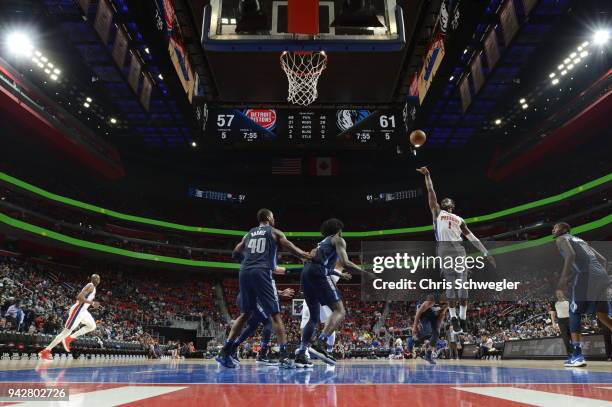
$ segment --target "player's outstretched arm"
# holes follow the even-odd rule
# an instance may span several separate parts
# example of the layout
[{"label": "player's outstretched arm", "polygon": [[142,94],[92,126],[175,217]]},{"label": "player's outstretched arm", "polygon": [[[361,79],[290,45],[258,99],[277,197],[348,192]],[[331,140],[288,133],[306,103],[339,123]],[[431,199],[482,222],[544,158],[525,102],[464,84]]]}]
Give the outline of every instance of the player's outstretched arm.
[{"label": "player's outstretched arm", "polygon": [[290,241],[288,240],[283,232],[277,229],[273,229],[273,234],[275,238],[279,245],[292,253],[300,258],[308,260],[312,259],[312,255],[309,253],[304,251],[296,246]]},{"label": "player's outstretched arm", "polygon": [[440,212],[440,207],[438,203],[436,194],[434,189],[432,180],[428,169],[425,165],[424,167],[418,168],[417,171],[418,172],[425,176],[425,182],[428,194],[428,201],[429,205],[433,218],[437,218],[437,217]]},{"label": "player's outstretched arm", "polygon": [[496,262],[493,256],[491,256],[486,248],[478,238],[472,233],[463,221],[461,225],[461,230],[464,235],[472,244],[476,248],[486,257],[493,267],[496,267]]},{"label": "player's outstretched arm", "polygon": [[562,272],[557,287],[557,296],[563,295],[563,291],[567,288],[568,280],[572,266],[575,260],[576,255],[574,250],[567,240],[567,239],[562,236],[556,237],[556,244],[560,251],[565,254],[564,259],[564,263]]},{"label": "player's outstretched arm", "polygon": [[342,237],[338,236],[334,236],[332,239],[332,243],[335,247],[338,255],[339,261],[343,267],[347,268],[346,267],[358,270],[362,272],[364,271],[359,266],[354,263],[350,261],[346,249],[346,242]]}]

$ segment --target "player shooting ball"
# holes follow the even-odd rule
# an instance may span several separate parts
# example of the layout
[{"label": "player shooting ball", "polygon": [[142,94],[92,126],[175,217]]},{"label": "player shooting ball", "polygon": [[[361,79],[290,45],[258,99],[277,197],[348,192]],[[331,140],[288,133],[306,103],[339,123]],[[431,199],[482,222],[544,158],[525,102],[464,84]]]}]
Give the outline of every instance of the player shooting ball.
[{"label": "player shooting ball", "polygon": [[[447,197],[438,202],[428,167],[421,167],[416,170],[425,177],[429,205],[433,219],[433,226],[438,249],[438,256],[443,258],[450,257],[466,257],[465,248],[460,244],[464,236],[485,256],[492,266],[496,266],[495,260],[481,242],[468,228],[463,218],[455,214],[455,203],[453,199]],[[463,329],[461,325],[466,326],[468,294],[467,289],[457,289],[453,287],[446,290],[446,297],[449,303],[449,313],[454,330],[458,332]],[[467,272],[459,272],[452,268],[442,268],[443,279],[453,282],[459,279],[462,283],[467,281]],[[460,322],[457,318],[456,306],[459,301],[460,306],[459,311]]]}]

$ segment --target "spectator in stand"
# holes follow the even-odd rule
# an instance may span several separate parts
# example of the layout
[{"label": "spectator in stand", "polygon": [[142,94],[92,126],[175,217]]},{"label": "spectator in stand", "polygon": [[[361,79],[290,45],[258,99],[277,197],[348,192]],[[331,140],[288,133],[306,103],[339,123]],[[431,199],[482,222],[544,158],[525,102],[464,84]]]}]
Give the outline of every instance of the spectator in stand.
[{"label": "spectator in stand", "polygon": [[48,334],[53,334],[51,335],[57,334],[61,327],[61,326],[56,315],[52,314],[45,322],[43,326],[43,333]]},{"label": "spectator in stand", "polygon": [[10,323],[13,330],[19,331],[24,320],[25,316],[24,312],[20,307],[20,301],[16,300],[13,304],[9,306],[4,316],[5,316],[6,320]]}]

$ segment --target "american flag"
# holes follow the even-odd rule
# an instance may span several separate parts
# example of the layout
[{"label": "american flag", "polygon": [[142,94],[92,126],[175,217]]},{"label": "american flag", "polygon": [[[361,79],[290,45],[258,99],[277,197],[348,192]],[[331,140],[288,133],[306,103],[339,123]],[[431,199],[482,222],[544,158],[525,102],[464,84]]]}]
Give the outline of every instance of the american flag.
[{"label": "american flag", "polygon": [[284,158],[274,160],[272,164],[272,175],[302,175],[302,162],[301,158]]}]

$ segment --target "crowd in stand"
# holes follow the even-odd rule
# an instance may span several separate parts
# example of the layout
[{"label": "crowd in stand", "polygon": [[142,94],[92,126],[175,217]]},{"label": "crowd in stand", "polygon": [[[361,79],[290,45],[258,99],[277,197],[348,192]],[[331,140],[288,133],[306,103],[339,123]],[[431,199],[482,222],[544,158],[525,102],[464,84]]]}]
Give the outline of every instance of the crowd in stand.
[{"label": "crowd in stand", "polygon": [[[103,279],[96,297],[102,306],[91,311],[97,321],[96,335],[102,338],[127,341],[140,340],[144,334],[143,326],[168,325],[171,319],[179,317],[199,317],[204,315],[220,322],[220,315],[216,310],[212,298],[212,286],[211,282],[191,281],[187,284],[183,278],[178,278],[160,273],[153,279],[141,272],[114,271],[108,272],[99,272]],[[74,302],[79,291],[86,284],[88,272],[78,269],[67,271],[50,264],[5,257],[0,259],[0,312],[2,316],[0,323],[0,329],[10,329],[22,332],[55,334],[61,329],[68,309]]]},{"label": "crowd in stand", "polygon": [[[93,335],[105,339],[140,341],[150,357],[157,358],[161,356],[160,342],[145,331],[146,326],[167,324],[167,321],[178,316],[204,316],[229,329],[214,300],[213,283],[193,277],[179,278],[155,271],[154,277],[139,270],[130,273],[120,270],[101,273],[103,279],[97,296],[103,307],[92,311],[98,326]],[[0,259],[0,330],[17,330],[21,332],[55,334],[61,329],[67,311],[87,277],[87,273],[79,269],[68,272],[48,263],[7,257]],[[342,355],[358,348],[393,348],[397,338],[409,338],[415,303],[396,302],[390,303],[386,318],[381,322],[385,302],[364,302],[360,300],[360,285],[342,283],[341,288],[347,310],[347,317],[337,335],[335,353]],[[498,302],[490,301],[473,304],[470,309],[470,328],[460,336],[460,342],[485,345],[510,340],[558,336],[558,328],[550,318],[550,303],[546,301]],[[300,338],[300,317],[293,315],[292,301],[284,299],[282,306],[289,343],[298,343]],[[223,279],[224,296],[231,316],[235,316],[239,313],[234,303],[238,290],[237,279]],[[193,344],[170,343],[168,347],[174,357],[187,356],[194,352]],[[245,356],[257,353],[261,338],[259,332],[242,346],[241,351]],[[596,321],[585,318],[583,328],[588,331],[596,329]],[[299,294],[298,285],[283,285],[278,288],[293,288]],[[442,337],[450,333],[444,327]]]}]

